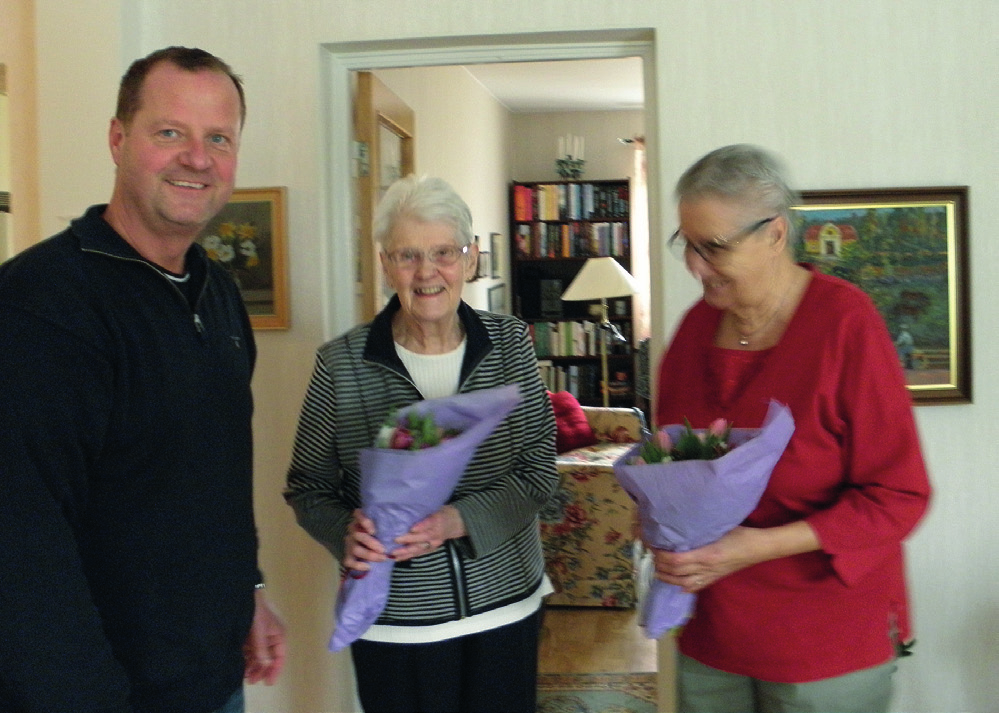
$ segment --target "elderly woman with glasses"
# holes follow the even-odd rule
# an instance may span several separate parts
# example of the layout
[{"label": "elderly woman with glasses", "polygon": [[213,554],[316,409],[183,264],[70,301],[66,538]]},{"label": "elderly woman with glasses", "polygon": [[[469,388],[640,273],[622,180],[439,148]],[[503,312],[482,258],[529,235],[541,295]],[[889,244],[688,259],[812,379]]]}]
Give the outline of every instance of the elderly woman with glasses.
[{"label": "elderly woman with glasses", "polygon": [[541,599],[553,590],[545,575],[537,514],[558,485],[554,461],[555,424],[551,406],[538,371],[526,324],[513,317],[474,310],[462,300],[463,284],[475,275],[477,253],[468,206],[444,180],[411,176],[392,184],[376,210],[374,232],[380,244],[384,276],[396,294],[371,323],[356,327],[320,348],[300,420],[286,493],[300,524],[339,559],[344,569],[362,573],[389,557],[374,535],[374,524],[360,509],[358,451],[372,445],[384,419],[396,409],[420,400],[514,384],[519,385],[522,401],[477,450],[448,504],[397,539],[389,601],[379,620],[351,646],[361,704],[366,712],[485,711],[534,713]]},{"label": "elderly woman with glasses", "polygon": [[655,551],[656,577],[697,594],[696,610],[678,638],[680,710],[686,713],[740,711],[887,711],[896,657],[912,639],[901,544],[926,511],[930,490],[907,390],[892,339],[870,299],[855,286],[795,262],[792,208],[798,201],[774,158],[757,147],[739,145],[720,148],[701,158],[682,175],[676,188],[680,226],[669,241],[703,289],[703,298],[686,313],[659,367],[656,422],[663,425],[688,419],[697,428],[723,417],[738,427],[760,427],[771,398],[789,406],[796,428],[756,509],[742,524],[709,546],[683,553]]}]

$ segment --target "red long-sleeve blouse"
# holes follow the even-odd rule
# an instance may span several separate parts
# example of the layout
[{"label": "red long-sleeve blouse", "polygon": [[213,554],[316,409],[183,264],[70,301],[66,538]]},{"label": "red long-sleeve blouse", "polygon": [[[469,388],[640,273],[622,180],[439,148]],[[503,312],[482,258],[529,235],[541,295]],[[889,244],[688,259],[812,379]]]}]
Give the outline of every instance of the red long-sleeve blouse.
[{"label": "red long-sleeve blouse", "polygon": [[813,527],[821,542],[821,550],[754,565],[719,580],[698,595],[696,611],[679,638],[680,651],[702,663],[729,672],[775,682],[804,682],[840,675],[883,663],[894,655],[894,643],[912,638],[901,544],[927,510],[930,489],[904,377],[888,331],[869,298],[857,287],[838,279],[813,272],[811,283],[779,343],[756,360],[736,385],[725,381],[734,360],[744,354],[712,346],[722,312],[700,301],[687,313],[660,365],[656,421],[659,426],[688,419],[698,428],[718,417],[729,419],[737,427],[760,427],[771,398],[790,406],[796,430],[747,526],[770,527],[804,519]]}]

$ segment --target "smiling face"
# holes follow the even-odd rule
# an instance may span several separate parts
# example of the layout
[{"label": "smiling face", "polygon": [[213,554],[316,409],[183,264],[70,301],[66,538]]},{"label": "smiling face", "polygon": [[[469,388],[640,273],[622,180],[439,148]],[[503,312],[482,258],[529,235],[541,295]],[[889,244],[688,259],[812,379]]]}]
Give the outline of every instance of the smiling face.
[{"label": "smiling face", "polygon": [[[702,284],[705,302],[718,309],[731,309],[756,304],[770,289],[775,268],[788,258],[783,254],[786,244],[783,217],[764,224],[734,244],[715,254],[710,264],[693,249],[687,249],[685,256],[688,269]],[[736,235],[767,217],[753,206],[711,197],[703,197],[682,202],[679,206],[680,227],[691,245],[704,246],[721,236]]]},{"label": "smiling face", "polygon": [[234,185],[240,134],[240,98],[233,81],[223,73],[208,70],[186,71],[169,62],[162,62],[152,68],[143,83],[139,108],[127,127],[117,118],[111,121],[109,144],[117,169],[114,191],[108,211],[108,220],[133,243],[148,244],[160,239],[180,238],[191,241],[230,199]]},{"label": "smiling face", "polygon": [[[394,225],[381,256],[381,260],[387,284],[396,291],[401,303],[403,316],[418,323],[423,328],[449,328],[457,318],[457,311],[465,282],[473,276],[477,253],[475,246],[470,246],[469,251],[460,255],[453,265],[434,264],[427,254],[441,247],[461,247],[455,237],[455,231],[450,225],[438,222],[425,222],[409,218],[401,218]],[[404,266],[392,260],[390,255],[405,250],[411,250],[423,253],[413,266]]]}]

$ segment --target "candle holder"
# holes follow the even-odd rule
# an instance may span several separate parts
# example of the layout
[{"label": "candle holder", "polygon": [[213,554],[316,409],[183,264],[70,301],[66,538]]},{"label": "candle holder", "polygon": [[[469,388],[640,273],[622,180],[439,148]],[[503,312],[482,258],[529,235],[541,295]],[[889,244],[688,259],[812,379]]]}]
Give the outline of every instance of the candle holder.
[{"label": "candle holder", "polygon": [[582,176],[585,163],[584,159],[573,158],[570,154],[563,158],[556,159],[555,164],[557,174],[564,179],[578,179]]}]

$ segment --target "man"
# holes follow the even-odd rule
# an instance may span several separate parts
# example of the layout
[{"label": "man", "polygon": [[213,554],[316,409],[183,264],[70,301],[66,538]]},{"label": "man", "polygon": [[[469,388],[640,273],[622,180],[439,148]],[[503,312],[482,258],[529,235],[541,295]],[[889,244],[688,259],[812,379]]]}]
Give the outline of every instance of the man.
[{"label": "man", "polygon": [[267,605],[256,561],[257,540],[252,510],[251,376],[255,358],[253,335],[236,286],[194,240],[232,194],[245,106],[241,82],[224,62],[201,50],[172,47],[135,62],[123,78],[108,141],[118,171],[109,205],[92,207],[65,230],[0,266],[0,590],[0,710],[7,712],[86,713],[226,713],[243,710],[242,681],[275,682],[284,661],[284,627]]}]

